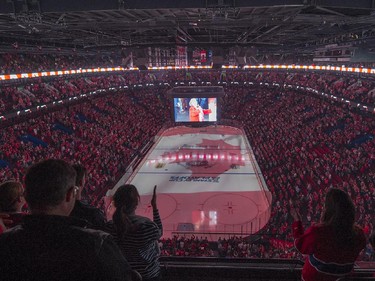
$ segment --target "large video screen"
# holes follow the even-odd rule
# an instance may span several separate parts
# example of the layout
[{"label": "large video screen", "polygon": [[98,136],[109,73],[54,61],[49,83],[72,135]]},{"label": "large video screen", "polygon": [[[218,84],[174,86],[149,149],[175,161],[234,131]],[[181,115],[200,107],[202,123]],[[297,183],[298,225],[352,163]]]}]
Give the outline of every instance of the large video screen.
[{"label": "large video screen", "polygon": [[190,98],[182,97],[173,97],[174,119],[175,122],[216,122],[218,117],[217,114],[217,97],[188,97]]}]

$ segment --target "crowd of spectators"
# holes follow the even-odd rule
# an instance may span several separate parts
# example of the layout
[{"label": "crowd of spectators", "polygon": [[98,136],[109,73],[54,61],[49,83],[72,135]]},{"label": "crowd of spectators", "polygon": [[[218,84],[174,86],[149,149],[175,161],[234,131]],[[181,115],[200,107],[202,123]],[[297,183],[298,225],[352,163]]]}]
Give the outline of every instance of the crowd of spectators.
[{"label": "crowd of spectators", "polygon": [[373,226],[373,212],[372,203],[375,199],[374,167],[375,163],[375,119],[371,116],[366,116],[351,112],[342,106],[337,106],[326,101],[292,91],[267,90],[263,89],[254,95],[240,96],[238,107],[231,112],[226,112],[224,116],[241,121],[245,129],[268,187],[273,194],[275,203],[268,226],[264,231],[267,235],[284,240],[290,240],[290,217],[288,216],[289,200],[298,201],[302,212],[305,223],[318,222],[324,196],[328,188],[334,187],[343,189],[351,195],[359,214],[358,221],[368,235]]},{"label": "crowd of spectators", "polygon": [[[131,72],[107,76],[75,77],[69,79],[62,77],[48,81],[42,81],[20,85],[8,85],[0,88],[1,97],[0,112],[5,112],[89,92],[99,88],[152,83],[154,87],[132,87],[112,93],[102,97],[90,98],[81,103],[4,128],[0,131],[0,181],[7,179],[22,180],[25,168],[39,160],[49,158],[59,158],[82,163],[88,170],[86,195],[90,202],[97,204],[104,190],[114,184],[123,173],[130,161],[139,155],[142,147],[149,142],[170,118],[166,95],[168,87],[162,83],[169,83],[171,87],[178,81],[201,83],[227,81],[226,91],[222,105],[222,117],[240,122],[245,129],[268,187],[273,195],[272,217],[260,235],[274,238],[266,242],[251,242],[246,238],[221,239],[213,244],[205,239],[178,237],[162,240],[160,246],[164,255],[197,256],[256,257],[264,258],[271,257],[293,258],[297,254],[290,250],[291,234],[290,230],[291,218],[288,214],[289,200],[299,201],[305,225],[319,221],[318,215],[327,189],[334,187],[343,189],[351,195],[359,213],[358,221],[368,235],[373,226],[371,202],[375,199],[374,167],[375,163],[375,117],[350,111],[345,104],[335,103],[290,89],[284,88],[283,83],[308,87],[366,104],[374,103],[375,96],[372,90],[375,85],[372,80],[345,76],[340,77],[329,74],[298,72],[294,73],[278,72],[220,71],[204,71]],[[267,88],[258,86],[246,87],[229,83],[246,81],[277,83],[282,87]]]},{"label": "crowd of spectators", "polygon": [[117,87],[125,83],[125,79],[120,76],[112,76],[110,75],[105,77],[101,76],[95,76],[86,78],[82,77],[67,79],[64,77],[59,77],[47,82],[41,79],[22,85],[5,85],[0,88],[1,97],[0,98],[0,114],[5,114],[17,110],[27,109],[33,107],[50,103],[56,101],[89,93],[98,89],[107,89],[110,87]]},{"label": "crowd of spectators", "polygon": [[257,74],[257,81],[260,82],[278,83],[296,85],[311,88],[327,94],[331,94],[339,98],[344,98],[354,102],[358,102],[367,105],[373,105],[375,101],[375,81],[369,77],[363,78],[348,76],[338,76],[334,74],[324,73],[312,73],[298,72],[294,73],[274,72],[269,73],[262,73],[261,75]]},{"label": "crowd of spectators", "polygon": [[12,74],[30,72],[35,72],[57,70],[64,70],[84,68],[105,67],[111,67],[118,66],[120,61],[122,60],[114,55],[88,55],[84,56],[73,53],[71,54],[37,54],[15,53],[4,53],[0,55],[0,74]]},{"label": "crowd of spectators", "polygon": [[161,255],[167,257],[171,256],[184,257],[212,257],[235,258],[259,258],[263,259],[274,258],[295,258],[300,257],[294,249],[293,251],[292,243],[279,242],[277,239],[269,238],[266,239],[262,236],[257,236],[256,240],[246,237],[230,236],[226,238],[219,237],[216,241],[209,240],[207,237],[200,237],[193,235],[189,237],[183,236],[175,235],[170,238],[164,238],[159,241],[159,246],[161,251]]},{"label": "crowd of spectators", "polygon": [[145,72],[135,71],[118,74],[84,77],[58,77],[54,79],[46,80],[39,78],[28,81],[24,81],[20,84],[5,84],[0,87],[0,114],[10,113],[18,110],[27,109],[55,101],[89,93],[97,89],[106,89],[112,87],[142,85],[150,85],[157,86],[161,84],[167,83],[172,86],[183,82],[186,86],[189,82],[198,85],[208,82],[214,85],[221,82],[232,83],[236,82],[244,84],[249,82],[260,83],[276,83],[284,87],[284,85],[293,85],[312,89],[341,98],[372,107],[375,103],[375,81],[369,77],[363,78],[348,76],[339,76],[332,74],[325,73],[297,72],[290,73],[286,72],[268,72],[250,71],[246,70],[242,71],[230,71],[212,70],[210,71],[173,71]]},{"label": "crowd of spectators", "polygon": [[76,161],[84,164],[88,171],[87,195],[96,197],[89,200],[96,202],[99,191],[114,183],[118,176],[122,175],[132,159],[139,155],[139,151],[161,128],[165,120],[162,116],[168,116],[168,112],[162,113],[165,107],[159,105],[159,112],[154,112],[142,104],[154,103],[155,105],[161,101],[155,96],[150,95],[147,89],[143,89],[136,93],[125,95],[121,91],[106,97],[88,100],[81,104],[71,107],[2,129],[0,135],[0,158],[5,167],[0,169],[0,180],[12,179],[22,180],[25,168],[41,159],[56,158]]}]

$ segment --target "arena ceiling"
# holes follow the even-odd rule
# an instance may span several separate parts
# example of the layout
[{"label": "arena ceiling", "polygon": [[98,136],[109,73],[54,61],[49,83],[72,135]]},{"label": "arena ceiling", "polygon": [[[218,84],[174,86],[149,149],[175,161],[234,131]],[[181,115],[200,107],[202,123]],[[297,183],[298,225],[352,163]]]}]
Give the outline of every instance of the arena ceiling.
[{"label": "arena ceiling", "polygon": [[329,0],[286,0],[282,1],[270,0],[192,0],[185,1],[159,0],[65,0],[61,1],[51,0],[0,0],[0,51],[8,51],[21,46],[32,49],[38,46],[47,50],[51,47],[74,48],[79,51],[84,50],[108,50],[121,46],[131,48],[141,48],[149,46],[168,46],[183,45],[219,48],[238,47],[251,52],[254,48],[263,52],[310,52],[320,46],[345,42],[357,42],[371,46],[375,37],[375,0],[343,0],[339,1]]}]

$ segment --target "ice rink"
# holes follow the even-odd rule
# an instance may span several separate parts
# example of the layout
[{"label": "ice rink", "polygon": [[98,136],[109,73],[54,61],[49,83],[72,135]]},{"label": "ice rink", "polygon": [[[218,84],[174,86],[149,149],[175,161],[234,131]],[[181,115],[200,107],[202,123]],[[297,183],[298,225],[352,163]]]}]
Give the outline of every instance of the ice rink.
[{"label": "ice rink", "polygon": [[158,203],[164,230],[164,238],[173,235],[193,232],[197,235],[210,237],[215,240],[215,235],[224,236],[234,233],[238,235],[248,235],[256,232],[266,224],[270,216],[271,196],[268,190],[251,149],[242,131],[236,128],[227,126],[212,126],[203,128],[177,127],[168,129],[161,134],[154,145],[127,182],[133,184],[138,188],[141,198],[141,204],[138,209],[137,213],[151,218],[152,214],[150,203],[153,186],[157,184]]}]

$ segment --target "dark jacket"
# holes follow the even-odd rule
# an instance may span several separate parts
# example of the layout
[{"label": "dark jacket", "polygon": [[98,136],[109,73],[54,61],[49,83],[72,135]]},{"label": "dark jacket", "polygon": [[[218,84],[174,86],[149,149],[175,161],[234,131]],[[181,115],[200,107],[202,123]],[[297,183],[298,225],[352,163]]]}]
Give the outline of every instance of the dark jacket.
[{"label": "dark jacket", "polygon": [[48,216],[44,215],[38,216],[31,215],[24,218],[23,223],[0,235],[0,280],[37,280],[41,281],[48,280],[85,280],[89,281],[102,280],[129,280],[130,267],[120,250],[107,233],[84,228],[85,222],[74,218],[61,216]]},{"label": "dark jacket", "polygon": [[69,216],[74,217],[88,221],[88,227],[98,229],[102,229],[104,228],[106,224],[106,220],[104,215],[102,211],[99,209],[91,206],[78,200],[76,200],[74,208]]}]

